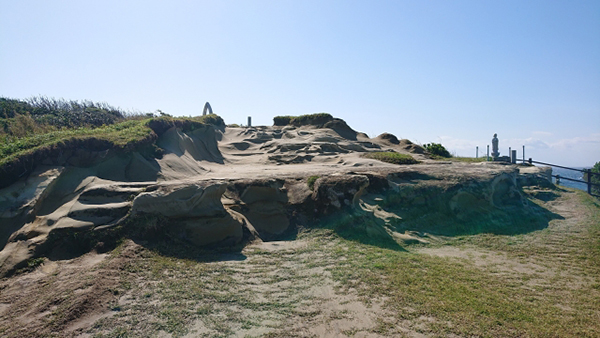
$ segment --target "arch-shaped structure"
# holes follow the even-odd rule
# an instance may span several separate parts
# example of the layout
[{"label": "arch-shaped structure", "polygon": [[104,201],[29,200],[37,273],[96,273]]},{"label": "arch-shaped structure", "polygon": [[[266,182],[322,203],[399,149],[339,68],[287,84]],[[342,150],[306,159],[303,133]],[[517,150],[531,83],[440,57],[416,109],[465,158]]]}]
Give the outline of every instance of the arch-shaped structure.
[{"label": "arch-shaped structure", "polygon": [[203,114],[201,115],[206,115],[208,110],[208,114],[213,114],[212,108],[211,107],[209,103],[210,102],[206,102],[203,110]]}]

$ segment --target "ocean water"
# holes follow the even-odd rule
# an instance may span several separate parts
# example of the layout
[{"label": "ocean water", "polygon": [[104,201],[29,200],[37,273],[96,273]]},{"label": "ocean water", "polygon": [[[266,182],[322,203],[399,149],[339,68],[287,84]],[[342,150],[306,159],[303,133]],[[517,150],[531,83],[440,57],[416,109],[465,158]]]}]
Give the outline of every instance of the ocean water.
[{"label": "ocean water", "polygon": [[[581,172],[565,169],[560,168],[552,167],[552,175],[560,175],[561,177],[565,177],[574,179],[583,180],[583,173]],[[583,183],[575,182],[567,180],[560,179],[560,185],[585,191],[587,191],[587,184]],[[572,168],[579,169],[587,169],[589,168],[577,167]],[[553,184],[556,180],[553,176]]]}]

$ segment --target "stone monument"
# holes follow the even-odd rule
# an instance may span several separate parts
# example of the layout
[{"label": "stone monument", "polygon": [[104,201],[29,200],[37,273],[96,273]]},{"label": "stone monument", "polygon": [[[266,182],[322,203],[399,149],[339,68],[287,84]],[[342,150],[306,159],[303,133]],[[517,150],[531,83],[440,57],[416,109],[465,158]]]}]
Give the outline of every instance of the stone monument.
[{"label": "stone monument", "polygon": [[492,157],[494,160],[498,158],[500,154],[499,151],[499,141],[497,137],[497,134],[494,134],[492,141],[492,154],[491,152]]},{"label": "stone monument", "polygon": [[212,108],[211,107],[209,103],[210,102],[206,102],[203,110],[203,114],[201,115],[206,115],[208,110],[208,114],[213,114]]}]

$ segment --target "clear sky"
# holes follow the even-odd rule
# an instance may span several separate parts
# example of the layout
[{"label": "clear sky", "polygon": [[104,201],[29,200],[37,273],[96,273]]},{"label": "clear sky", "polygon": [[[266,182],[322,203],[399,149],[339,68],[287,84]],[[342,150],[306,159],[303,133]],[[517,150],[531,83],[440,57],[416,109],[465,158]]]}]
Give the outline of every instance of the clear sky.
[{"label": "clear sky", "polygon": [[350,126],[373,137],[385,131],[419,143],[440,142],[457,155],[474,156],[477,145],[482,155],[495,132],[499,134],[501,155],[507,155],[509,145],[521,155],[521,145],[526,145],[526,157],[570,166],[589,166],[600,160],[600,1],[523,1],[448,1],[328,1],[324,0],[224,1],[58,1],[0,0],[0,96],[22,99],[39,95],[65,99],[102,101],[121,108],[148,111],[160,110],[173,115],[200,115],[206,100],[227,123],[245,124],[250,114],[255,125],[271,125],[273,116],[326,112],[346,120]]}]

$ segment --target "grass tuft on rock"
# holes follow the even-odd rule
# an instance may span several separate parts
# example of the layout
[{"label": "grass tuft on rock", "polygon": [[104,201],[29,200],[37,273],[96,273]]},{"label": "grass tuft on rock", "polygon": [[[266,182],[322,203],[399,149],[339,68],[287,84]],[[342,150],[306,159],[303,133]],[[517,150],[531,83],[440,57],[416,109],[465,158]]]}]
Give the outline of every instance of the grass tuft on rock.
[{"label": "grass tuft on rock", "polygon": [[370,152],[362,155],[362,157],[381,161],[394,164],[416,164],[421,163],[409,155],[393,152]]},{"label": "grass tuft on rock", "polygon": [[307,184],[310,190],[314,190],[314,185],[316,181],[316,180],[320,178],[321,177],[316,175],[314,176],[310,176],[307,180]]}]

